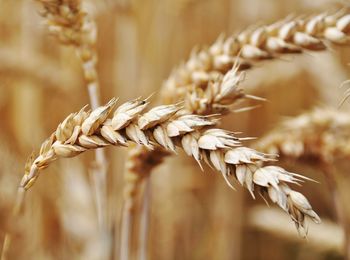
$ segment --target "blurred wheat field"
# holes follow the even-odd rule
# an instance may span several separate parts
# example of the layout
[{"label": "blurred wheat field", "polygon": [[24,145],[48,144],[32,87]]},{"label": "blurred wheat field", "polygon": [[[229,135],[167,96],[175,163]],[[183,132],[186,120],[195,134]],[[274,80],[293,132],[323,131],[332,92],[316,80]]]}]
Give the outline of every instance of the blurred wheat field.
[{"label": "blurred wheat field", "polygon": [[[7,255],[7,259],[119,259],[125,163],[128,149],[105,148],[108,161],[106,230],[100,231],[91,170],[94,166],[94,152],[88,152],[76,158],[59,160],[43,172],[42,176],[26,196],[23,214],[14,224],[12,214],[17,188],[23,174],[26,159],[70,112],[76,111],[90,102],[80,62],[73,47],[60,44],[48,31],[40,14],[41,8],[37,1],[1,0],[0,6],[0,243],[4,242],[5,232],[13,233],[12,242]],[[274,206],[267,208],[263,199],[252,200],[248,192],[237,185],[234,193],[217,174],[207,166],[203,173],[194,161],[179,151],[179,156],[170,156],[151,176],[151,202],[147,248],[148,259],[346,259],[341,245],[345,240],[334,209],[334,202],[327,188],[327,179],[313,157],[299,160],[282,157],[277,164],[316,180],[320,183],[307,182],[297,189],[306,195],[324,222],[320,225],[309,225],[308,241],[299,237],[287,215],[276,211]],[[152,102],[156,104],[162,83],[176,66],[188,58],[194,45],[211,45],[221,33],[231,35],[251,26],[275,22],[291,14],[315,14],[325,11],[334,11],[341,7],[337,1],[217,0],[85,0],[83,5],[97,25],[97,68],[101,91],[101,103],[105,103],[112,97],[119,97],[119,103],[141,96],[146,97],[153,93]],[[350,48],[331,46],[329,51],[284,57],[276,61],[264,61],[248,72],[243,87],[246,92],[269,100],[252,111],[230,115],[222,119],[220,127],[260,139],[276,126],[283,118],[296,116],[317,106],[337,108],[345,90],[337,88],[349,77]],[[350,223],[348,160],[347,156],[335,156],[333,165],[341,203],[346,213],[346,221]],[[141,217],[142,197],[140,192],[135,210],[135,227],[131,236],[130,259],[138,259],[139,240],[137,232]],[[350,108],[346,102],[340,110],[346,113]]]}]

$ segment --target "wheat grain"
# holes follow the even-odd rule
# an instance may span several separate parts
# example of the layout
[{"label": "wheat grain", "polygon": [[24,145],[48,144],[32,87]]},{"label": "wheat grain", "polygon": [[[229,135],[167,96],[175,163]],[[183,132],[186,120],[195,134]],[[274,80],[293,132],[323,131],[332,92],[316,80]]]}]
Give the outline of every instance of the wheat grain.
[{"label": "wheat grain", "polygon": [[110,145],[125,146],[129,141],[143,145],[150,149],[159,146],[170,151],[175,151],[176,146],[181,147],[189,156],[193,156],[199,164],[205,162],[220,172],[228,184],[232,187],[229,176],[234,175],[240,183],[248,189],[254,198],[256,192],[262,194],[266,193],[271,200],[289,213],[299,230],[303,230],[305,215],[310,217],[316,222],[320,222],[319,218],[303,195],[290,189],[286,183],[298,183],[308,178],[286,171],[282,168],[274,166],[260,166],[264,162],[275,161],[275,156],[261,153],[241,145],[242,138],[238,138],[231,132],[211,127],[217,122],[215,117],[184,114],[180,105],[166,105],[155,107],[147,112],[143,112],[146,108],[149,102],[138,99],[128,102],[118,107],[111,118],[109,117],[116,103],[116,99],[112,99],[107,104],[92,111],[86,111],[86,106],[78,112],[70,114],[58,127],[54,133],[42,144],[39,154],[36,159],[28,161],[20,186],[27,190],[32,186],[39,175],[40,170],[48,167],[50,163],[61,157],[73,157],[85,151]]}]

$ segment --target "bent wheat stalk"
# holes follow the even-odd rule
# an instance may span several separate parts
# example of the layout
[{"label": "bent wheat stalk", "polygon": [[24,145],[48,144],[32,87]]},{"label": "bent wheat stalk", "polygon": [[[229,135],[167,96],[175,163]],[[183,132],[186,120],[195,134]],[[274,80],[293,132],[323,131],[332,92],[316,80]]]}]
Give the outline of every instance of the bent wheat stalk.
[{"label": "bent wheat stalk", "polygon": [[327,185],[333,201],[334,209],[338,223],[342,226],[345,238],[344,245],[344,251],[347,260],[350,256],[350,226],[348,222],[346,212],[342,203],[342,199],[339,194],[339,190],[335,176],[336,172],[333,165],[336,157],[350,158],[350,148],[349,144],[350,138],[350,117],[347,113],[331,108],[319,108],[290,119],[285,121],[282,125],[260,140],[256,145],[259,150],[276,153],[282,156],[282,158],[288,158],[296,160],[311,157],[318,160],[320,170],[325,176]]},{"label": "bent wheat stalk", "polygon": [[92,111],[86,111],[86,107],[82,108],[79,112],[70,114],[58,127],[54,133],[42,144],[39,154],[35,159],[28,162],[30,169],[27,168],[20,184],[26,190],[32,186],[38,177],[41,170],[47,167],[54,161],[61,157],[72,157],[88,150],[104,147],[109,145],[126,146],[129,141],[142,145],[150,149],[158,147],[174,152],[177,147],[182,148],[188,155],[193,157],[200,165],[204,162],[220,172],[228,184],[232,187],[229,177],[233,174],[242,186],[247,188],[254,198],[256,193],[268,197],[290,215],[299,231],[305,231],[305,215],[319,224],[320,219],[307,200],[301,193],[294,191],[289,187],[288,183],[296,184],[309,179],[301,175],[288,172],[282,168],[274,166],[262,166],[263,162],[275,162],[275,156],[258,152],[252,149],[242,146],[241,142],[247,138],[237,138],[234,133],[225,130],[211,127],[216,123],[216,118],[212,116],[203,116],[186,114],[178,104],[157,106],[147,112],[143,112],[148,105],[149,101],[137,99],[126,103],[118,107],[110,118],[112,111],[116,103],[116,99],[112,99],[107,104]]},{"label": "bent wheat stalk", "polygon": [[[82,8],[81,0],[35,0],[42,5],[43,9],[42,16],[45,18],[45,22],[50,32],[56,36],[61,43],[67,45],[75,47],[77,55],[81,59],[84,78],[87,85],[91,107],[94,109],[100,105],[99,96],[100,95],[98,75],[96,66],[97,62],[96,42],[97,34],[96,24],[91,20],[86,12]],[[103,150],[99,149],[96,152],[94,167],[91,167],[94,189],[95,199],[97,210],[97,215],[100,228],[105,230],[107,197],[106,193],[107,161]]]}]

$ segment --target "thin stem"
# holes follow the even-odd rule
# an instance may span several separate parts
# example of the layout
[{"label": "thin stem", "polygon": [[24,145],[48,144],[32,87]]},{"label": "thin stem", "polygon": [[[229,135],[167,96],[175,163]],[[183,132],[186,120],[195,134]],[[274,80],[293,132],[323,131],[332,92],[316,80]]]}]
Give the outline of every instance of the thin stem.
[{"label": "thin stem", "polygon": [[[24,201],[25,191],[21,186],[17,191],[16,198],[14,206],[12,213],[12,218],[11,218],[13,222],[16,222],[20,215],[22,207],[23,209]],[[12,239],[11,233],[6,231],[4,239],[1,253],[0,260],[6,260],[11,243]]]},{"label": "thin stem", "polygon": [[345,211],[344,209],[344,205],[342,205],[342,201],[341,197],[339,193],[339,188],[336,181],[335,176],[335,170],[331,163],[325,162],[323,166],[323,173],[327,181],[328,188],[330,192],[333,203],[336,216],[338,224],[343,228],[344,236],[344,249],[345,259],[349,260],[350,258],[350,227],[347,220],[347,216]]},{"label": "thin stem", "polygon": [[139,238],[139,252],[138,259],[141,260],[147,260],[148,237],[149,227],[149,226],[150,204],[152,195],[151,190],[151,176],[149,176],[144,179],[144,190],[142,206],[141,217],[140,221]]},{"label": "thin stem", "polygon": [[94,109],[95,109],[100,106],[99,89],[99,84],[96,82],[91,82],[90,84],[89,82],[87,86],[90,100],[91,108]]},{"label": "thin stem", "polygon": [[101,230],[105,229],[107,220],[105,212],[107,200],[107,189],[106,191],[107,183],[106,179],[107,175],[107,170],[105,156],[103,149],[97,149],[95,152],[95,162],[96,164],[92,171],[91,175],[93,183],[94,194],[96,206],[97,216],[99,226]]},{"label": "thin stem", "polygon": [[130,197],[124,201],[123,210],[122,220],[121,231],[121,239],[120,256],[120,260],[128,260],[129,258],[130,239],[130,235],[131,233],[133,220],[132,207],[134,198]]},{"label": "thin stem", "polygon": [[124,203],[122,216],[121,245],[121,260],[129,260],[130,244],[130,239],[132,231],[134,217],[133,217],[137,202],[137,199],[143,195],[139,196],[139,193],[142,187],[141,186],[145,182],[145,188],[144,190],[141,220],[140,226],[139,241],[141,248],[139,254],[141,259],[146,259],[147,251],[147,245],[148,223],[150,192],[151,188],[150,185],[150,173],[155,167],[161,163],[164,157],[168,155],[168,153],[161,149],[157,149],[150,153],[145,153],[146,148],[137,145],[130,150],[125,166],[124,179],[125,179],[124,192]]}]

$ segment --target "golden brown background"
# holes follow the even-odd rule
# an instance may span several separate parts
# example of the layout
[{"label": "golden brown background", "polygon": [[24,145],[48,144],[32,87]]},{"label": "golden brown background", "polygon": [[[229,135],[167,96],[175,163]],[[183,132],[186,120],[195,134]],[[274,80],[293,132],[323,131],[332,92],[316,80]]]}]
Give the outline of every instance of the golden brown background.
[{"label": "golden brown background", "polygon": [[[13,0],[0,0],[0,243],[8,229],[15,233],[8,259],[117,259],[122,201],[124,159],[127,149],[107,148],[109,162],[108,189],[108,224],[110,231],[106,236],[99,235],[88,167],[93,157],[90,152],[73,159],[61,159],[43,173],[37,184],[27,195],[24,216],[16,224],[10,221],[13,202],[26,159],[42,142],[68,113],[76,111],[89,102],[83,79],[79,60],[71,47],[60,45],[55,38],[48,34],[39,13],[40,9],[35,1]],[[210,171],[201,172],[195,162],[181,154],[170,158],[152,176],[152,200],[149,245],[149,259],[342,259],[341,246],[341,232],[335,224],[334,210],[322,176],[311,163],[305,162],[299,165],[286,163],[287,168],[316,179],[320,184],[306,183],[300,189],[309,199],[315,209],[325,221],[319,226],[310,225],[308,242],[299,237],[291,221],[284,222],[287,215],[275,213],[274,207],[267,208],[262,200],[253,201],[247,192],[239,187],[233,192],[218,174]],[[210,44],[222,33],[235,33],[252,25],[273,22],[290,14],[308,14],[337,9],[337,1],[227,0],[92,0],[83,2],[98,25],[98,65],[103,103],[115,95],[123,101],[155,92],[155,100],[160,87],[173,68],[187,58],[193,46]],[[317,105],[337,106],[345,90],[337,88],[349,75],[349,49],[337,47],[323,53],[308,53],[299,57],[284,58],[279,61],[265,62],[247,74],[246,91],[269,99],[261,107],[251,112],[226,117],[223,124],[226,129],[243,132],[247,136],[261,136],[274,126],[282,117],[296,115]],[[339,169],[337,177],[344,203],[350,199],[348,162],[345,158],[336,163]],[[136,257],[136,241],[134,241],[132,257]],[[266,224],[264,229],[258,220]]]}]

